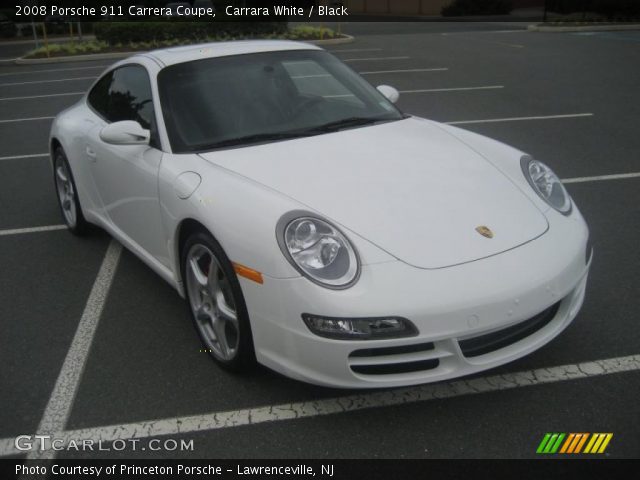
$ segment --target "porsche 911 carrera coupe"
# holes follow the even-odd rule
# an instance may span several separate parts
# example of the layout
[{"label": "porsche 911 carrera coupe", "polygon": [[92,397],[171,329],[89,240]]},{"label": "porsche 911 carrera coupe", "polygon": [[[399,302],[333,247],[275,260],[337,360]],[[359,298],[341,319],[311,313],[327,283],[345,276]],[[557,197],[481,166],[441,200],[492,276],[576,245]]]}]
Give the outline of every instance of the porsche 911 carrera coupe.
[{"label": "porsche 911 carrera coupe", "polygon": [[465,130],[401,113],[395,105],[399,91],[385,85],[375,88],[327,51],[309,44],[283,41],[237,41],[166,49],[135,55],[108,68],[78,103],[56,116],[49,136],[53,175],[61,211],[68,228],[75,234],[85,234],[90,223],[102,227],[184,295],[201,342],[222,368],[244,371],[259,363],[292,378],[325,386],[353,388],[392,387],[449,379],[492,368],[521,357],[545,345],[571,324],[583,302],[592,252],[586,223],[556,174],[542,162],[504,144]]}]

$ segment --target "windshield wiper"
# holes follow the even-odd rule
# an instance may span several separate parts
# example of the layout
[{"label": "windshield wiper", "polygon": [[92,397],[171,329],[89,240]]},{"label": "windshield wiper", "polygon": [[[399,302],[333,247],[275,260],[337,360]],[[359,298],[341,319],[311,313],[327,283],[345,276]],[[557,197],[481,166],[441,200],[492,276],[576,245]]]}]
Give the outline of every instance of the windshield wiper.
[{"label": "windshield wiper", "polygon": [[368,125],[391,120],[389,119],[374,117],[349,117],[347,118],[335,121],[316,127],[311,128],[310,130],[316,132],[331,132],[350,127],[361,126]]},{"label": "windshield wiper", "polygon": [[293,131],[295,132],[262,133],[244,136],[220,141],[212,144],[208,144],[196,147],[195,150],[203,150],[250,144],[255,143],[290,139],[310,136],[319,134],[318,132],[306,131]]},{"label": "windshield wiper", "polygon": [[195,146],[192,150],[199,151],[264,142],[307,137],[340,130],[344,128],[367,125],[381,122],[390,121],[390,119],[371,117],[350,117],[307,129],[285,132],[260,133],[228,139],[213,143]]}]

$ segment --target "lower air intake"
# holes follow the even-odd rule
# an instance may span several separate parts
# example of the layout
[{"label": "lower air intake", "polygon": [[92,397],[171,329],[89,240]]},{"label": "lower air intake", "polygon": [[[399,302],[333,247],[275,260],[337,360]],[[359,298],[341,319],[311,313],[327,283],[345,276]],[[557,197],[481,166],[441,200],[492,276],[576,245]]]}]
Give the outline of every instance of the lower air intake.
[{"label": "lower air intake", "polygon": [[526,338],[544,327],[553,320],[557,313],[561,302],[559,302],[540,313],[529,319],[503,329],[486,334],[457,341],[458,342],[464,356],[470,358],[484,355],[499,350]]},{"label": "lower air intake", "polygon": [[353,372],[365,375],[389,375],[416,372],[434,369],[438,367],[440,363],[439,357],[441,353],[436,350],[432,342],[390,347],[370,348],[356,350],[349,355],[350,368]]}]

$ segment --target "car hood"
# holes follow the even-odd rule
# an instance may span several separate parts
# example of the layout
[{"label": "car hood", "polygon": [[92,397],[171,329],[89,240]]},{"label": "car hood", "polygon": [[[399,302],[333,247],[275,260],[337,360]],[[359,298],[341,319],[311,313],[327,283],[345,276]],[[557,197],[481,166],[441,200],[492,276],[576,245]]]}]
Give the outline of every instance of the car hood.
[{"label": "car hood", "polygon": [[[317,136],[201,154],[205,159],[290,197],[363,237],[400,260],[419,268],[440,268],[468,262],[497,254],[523,244],[543,234],[548,228],[546,217],[507,177],[476,152],[433,122],[414,118]],[[493,238],[484,237],[475,228],[486,225],[493,233]]]}]

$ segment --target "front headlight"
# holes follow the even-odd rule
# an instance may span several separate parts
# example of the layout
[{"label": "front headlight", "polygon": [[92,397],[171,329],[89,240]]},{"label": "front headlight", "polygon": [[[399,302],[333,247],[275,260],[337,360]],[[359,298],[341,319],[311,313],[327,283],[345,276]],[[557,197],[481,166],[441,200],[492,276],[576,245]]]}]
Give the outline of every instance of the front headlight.
[{"label": "front headlight", "polygon": [[276,233],[279,246],[290,263],[301,273],[313,282],[328,288],[346,288],[352,285],[357,280],[360,270],[359,259],[355,249],[346,237],[340,230],[326,221],[305,212],[291,212],[281,218],[278,224]]},{"label": "front headlight", "polygon": [[562,214],[567,215],[571,212],[572,207],[571,198],[560,180],[552,170],[542,162],[535,160],[527,156],[521,157],[521,166],[525,177],[530,185],[543,200]]}]

